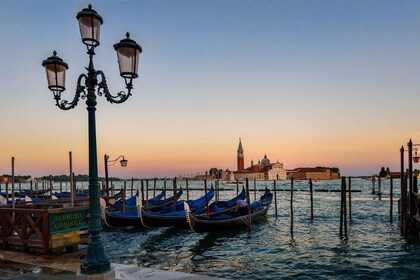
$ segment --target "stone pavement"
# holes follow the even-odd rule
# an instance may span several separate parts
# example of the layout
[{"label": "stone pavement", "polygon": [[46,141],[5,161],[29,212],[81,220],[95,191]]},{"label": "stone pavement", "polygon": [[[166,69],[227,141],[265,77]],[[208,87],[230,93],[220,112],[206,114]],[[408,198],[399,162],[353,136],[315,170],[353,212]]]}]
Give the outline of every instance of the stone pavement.
[{"label": "stone pavement", "polygon": [[[80,265],[80,257],[83,251],[57,256],[34,255],[26,253],[10,251],[0,250],[0,279],[8,280],[13,279],[25,280],[34,279],[59,280],[75,279],[77,270]],[[152,268],[141,267],[134,265],[112,264],[112,266],[115,271],[115,279],[124,280],[138,279],[163,280],[217,280],[222,278],[217,278],[200,275],[177,272],[164,271]]]}]

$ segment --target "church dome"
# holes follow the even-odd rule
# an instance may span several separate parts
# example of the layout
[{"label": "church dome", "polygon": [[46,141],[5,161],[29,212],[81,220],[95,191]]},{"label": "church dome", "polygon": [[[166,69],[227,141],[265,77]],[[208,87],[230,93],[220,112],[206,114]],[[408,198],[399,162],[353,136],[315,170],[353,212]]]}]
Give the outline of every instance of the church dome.
[{"label": "church dome", "polygon": [[264,157],[261,161],[261,164],[264,165],[269,165],[270,164],[270,160],[267,158],[266,153]]}]

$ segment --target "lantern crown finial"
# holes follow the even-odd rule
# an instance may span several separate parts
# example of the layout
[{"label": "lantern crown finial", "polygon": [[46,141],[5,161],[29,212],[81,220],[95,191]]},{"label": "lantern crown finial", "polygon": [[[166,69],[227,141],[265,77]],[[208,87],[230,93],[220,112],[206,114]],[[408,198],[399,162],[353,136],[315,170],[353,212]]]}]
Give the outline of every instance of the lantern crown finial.
[{"label": "lantern crown finial", "polygon": [[130,37],[130,33],[128,32],[126,32],[126,37],[129,38]]},{"label": "lantern crown finial", "polygon": [[83,9],[77,13],[76,18],[78,20],[81,34],[82,42],[88,46],[93,48],[98,46],[100,43],[100,27],[103,23],[102,17],[93,9],[91,4],[89,4],[88,7]]}]

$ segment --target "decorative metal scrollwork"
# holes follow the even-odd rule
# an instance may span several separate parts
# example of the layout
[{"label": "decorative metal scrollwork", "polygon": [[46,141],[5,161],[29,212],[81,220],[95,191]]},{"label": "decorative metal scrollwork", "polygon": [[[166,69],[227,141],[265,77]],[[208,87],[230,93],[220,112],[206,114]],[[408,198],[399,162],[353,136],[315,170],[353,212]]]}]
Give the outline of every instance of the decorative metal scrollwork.
[{"label": "decorative metal scrollwork", "polygon": [[77,83],[76,92],[75,96],[72,102],[70,102],[66,100],[61,100],[61,93],[58,93],[54,92],[54,98],[56,101],[56,106],[63,110],[69,110],[76,107],[80,98],[84,99],[86,98],[85,85],[84,87],[81,83],[83,77],[84,78],[86,82],[87,78],[87,75],[83,74],[81,74],[78,79]]},{"label": "decorative metal scrollwork", "polygon": [[118,92],[116,96],[112,95],[109,90],[107,84],[105,76],[103,72],[99,70],[100,71],[96,71],[96,80],[99,75],[101,77],[101,81],[98,84],[98,90],[97,92],[98,96],[106,95],[105,96],[108,102],[113,103],[117,103],[117,104],[125,102],[131,95],[131,89],[133,88],[131,83],[126,85],[126,87],[128,91],[127,93],[123,91]]}]

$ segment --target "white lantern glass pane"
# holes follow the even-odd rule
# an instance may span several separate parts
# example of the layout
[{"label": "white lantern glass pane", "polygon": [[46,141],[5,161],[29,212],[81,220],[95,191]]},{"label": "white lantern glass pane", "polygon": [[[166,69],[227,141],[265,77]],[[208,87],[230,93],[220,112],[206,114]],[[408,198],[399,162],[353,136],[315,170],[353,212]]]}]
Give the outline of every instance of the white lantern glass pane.
[{"label": "white lantern glass pane", "polygon": [[97,46],[99,45],[100,37],[100,28],[101,24],[99,20],[95,18],[94,17],[92,21],[92,17],[87,16],[83,16],[79,18],[79,23],[82,40],[84,43],[90,46]]},{"label": "white lantern glass pane", "polygon": [[48,85],[51,90],[57,90],[61,91],[65,89],[65,79],[66,69],[63,65],[53,64],[49,64],[45,66],[46,70]]},{"label": "white lantern glass pane", "polygon": [[117,54],[118,52],[118,58],[121,76],[125,78],[133,78],[137,77],[139,61],[138,60],[139,55],[139,51],[133,48],[129,47],[123,47],[118,49]]}]

